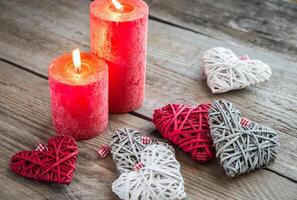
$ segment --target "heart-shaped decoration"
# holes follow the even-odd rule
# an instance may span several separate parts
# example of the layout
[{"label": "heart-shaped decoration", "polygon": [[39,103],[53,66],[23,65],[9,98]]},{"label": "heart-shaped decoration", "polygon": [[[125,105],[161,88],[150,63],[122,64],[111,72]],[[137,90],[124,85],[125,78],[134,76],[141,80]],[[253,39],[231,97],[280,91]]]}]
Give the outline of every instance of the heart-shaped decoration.
[{"label": "heart-shaped decoration", "polygon": [[123,128],[125,129],[116,130],[114,135],[113,135],[111,144],[110,145],[110,149],[112,156],[112,157],[116,164],[119,173],[128,172],[133,170],[136,163],[140,162],[140,156],[141,152],[145,149],[145,147],[151,144],[159,144],[157,143],[167,145],[163,143],[144,136],[141,136],[139,132],[133,129],[129,128]]},{"label": "heart-shaped decoration", "polygon": [[22,151],[15,154],[11,159],[10,167],[12,171],[19,175],[32,179],[41,181],[58,183],[61,184],[69,184],[72,180],[73,175],[75,168],[75,164],[79,153],[77,145],[75,139],[69,136],[59,135],[60,136],[55,136],[50,139],[47,146],[43,145],[39,145],[37,149],[32,151]]},{"label": "heart-shaped decoration", "polygon": [[141,153],[140,156],[140,160],[143,166],[139,171],[134,171],[128,172],[121,174],[119,178],[114,182],[112,186],[112,190],[122,199],[127,200],[138,199],[161,200],[177,200],[184,199],[186,196],[184,189],[184,182],[182,176],[180,172],[180,165],[175,158],[174,152],[167,147],[163,145],[158,145],[155,144],[147,146]]},{"label": "heart-shaped decoration", "polygon": [[216,155],[224,169],[227,175],[233,177],[237,175],[245,173],[266,165],[277,156],[279,145],[279,141],[276,132],[270,128],[242,117],[240,111],[233,106],[232,103],[224,100],[214,101],[209,110],[209,121],[211,133],[216,151]]},{"label": "heart-shaped decoration", "polygon": [[185,105],[179,104],[169,104],[154,111],[153,120],[152,120],[156,127],[160,132],[163,138],[168,139],[173,143],[179,147],[185,152],[191,155],[191,158],[201,163],[204,163],[214,157],[214,154],[212,145],[212,141],[209,130],[208,119],[208,114],[209,104],[202,104],[198,106],[194,107],[190,107]]},{"label": "heart-shaped decoration", "polygon": [[272,74],[271,69],[267,64],[259,60],[252,60],[247,57],[249,56],[242,56],[238,57],[229,49],[221,47],[218,47],[207,50],[204,54],[202,58],[202,62],[204,71],[207,77],[207,83],[209,87],[213,93],[221,93],[226,92],[232,90],[236,90],[265,81],[269,80]]}]

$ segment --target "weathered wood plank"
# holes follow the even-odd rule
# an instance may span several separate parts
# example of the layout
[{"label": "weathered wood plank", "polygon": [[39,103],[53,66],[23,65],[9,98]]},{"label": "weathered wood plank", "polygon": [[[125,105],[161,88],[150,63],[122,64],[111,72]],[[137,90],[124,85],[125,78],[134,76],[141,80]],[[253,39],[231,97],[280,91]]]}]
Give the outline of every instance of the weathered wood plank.
[{"label": "weathered wood plank", "polygon": [[[45,184],[27,180],[12,173],[8,168],[9,159],[14,153],[23,149],[32,149],[37,143],[44,142],[55,132],[51,129],[50,119],[49,98],[49,92],[46,80],[2,62],[0,62],[0,139],[1,143],[0,148],[0,177],[3,177],[0,182],[1,193],[0,194],[0,199],[16,199],[27,197],[33,199],[116,199],[115,195],[111,191],[111,183],[116,177],[116,171],[110,157],[99,161],[96,154],[96,149],[100,144],[108,142],[111,135],[112,130],[126,126],[140,129],[143,133],[148,134],[154,131],[153,125],[149,122],[133,116],[129,114],[119,115],[112,115],[110,121],[108,130],[102,135],[87,141],[78,142],[80,153],[73,182],[68,186],[64,186],[52,184]],[[181,151],[177,149],[177,158],[182,164],[182,171],[186,184],[186,190],[188,194],[188,199],[214,199],[218,198],[223,199],[250,199],[254,198],[267,199],[294,199],[296,196],[297,184],[273,173],[266,170],[261,169],[256,172],[234,179],[227,178],[224,174],[221,167],[215,161],[206,165],[200,165],[193,161]]]},{"label": "weathered wood plank", "polygon": [[212,37],[248,45],[254,47],[263,47],[270,51],[278,52],[295,61],[297,60],[296,56],[297,50],[297,4],[289,1],[269,0],[264,1],[258,0],[247,1],[229,0],[225,1],[207,0],[147,0],[150,6],[150,15],[154,18],[178,25],[194,31],[208,35]]},{"label": "weathered wood plank", "polygon": [[[279,158],[268,168],[297,181],[296,153],[296,133],[297,125],[295,121],[297,108],[296,101],[297,67],[295,63],[277,57],[273,54],[267,54],[260,51],[213,39],[187,31],[156,22],[150,21],[148,60],[146,91],[146,98],[144,106],[136,112],[146,116],[151,117],[154,108],[159,107],[169,102],[178,102],[195,104],[219,98],[225,98],[237,104],[242,111],[249,117],[257,121],[271,126],[279,131],[282,145]],[[78,1],[60,1],[57,7],[55,1],[34,1],[14,0],[14,1],[0,1],[0,39],[0,56],[24,66],[31,70],[46,76],[48,63],[56,56],[78,46],[83,49],[88,50],[89,42],[88,2],[82,0]],[[241,54],[247,53],[253,57],[261,59],[268,63],[272,66],[274,75],[269,82],[251,88],[219,95],[211,94],[205,83],[204,79],[201,75],[200,58],[204,50],[213,46],[226,46]],[[35,14],[31,14],[33,9]]]},{"label": "weathered wood plank", "polygon": [[[296,99],[297,93],[296,87],[297,83],[297,64],[292,62],[288,62],[274,56],[232,44],[210,39],[205,37],[168,26],[162,28],[155,23],[151,26],[150,45],[148,58],[147,89],[145,105],[137,111],[148,116],[152,116],[153,108],[159,107],[169,102],[180,102],[194,105],[200,103],[210,101],[214,99],[223,98],[227,99],[235,103],[242,112],[249,118],[272,127],[279,131],[281,140],[282,148],[279,158],[274,165],[269,166],[269,168],[297,180],[297,168],[293,167],[297,161],[297,157],[294,152],[296,151],[297,124],[295,120],[297,113],[297,103]],[[273,75],[270,81],[259,85],[242,90],[230,92],[225,94],[213,95],[210,91],[205,82],[205,78],[201,75],[200,59],[204,51],[213,46],[225,46],[231,48],[239,54],[248,54],[253,57],[263,60],[271,65],[273,71]],[[290,152],[285,148],[291,148]],[[276,167],[279,163],[282,167]]]}]

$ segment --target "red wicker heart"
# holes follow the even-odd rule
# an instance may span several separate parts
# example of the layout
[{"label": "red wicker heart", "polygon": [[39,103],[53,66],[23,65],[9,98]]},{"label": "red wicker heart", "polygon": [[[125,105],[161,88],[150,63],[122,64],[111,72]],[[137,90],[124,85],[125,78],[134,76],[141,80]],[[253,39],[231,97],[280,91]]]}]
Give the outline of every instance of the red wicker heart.
[{"label": "red wicker heart", "polygon": [[192,159],[202,163],[206,162],[214,157],[214,153],[212,145],[212,140],[210,136],[210,132],[208,122],[208,114],[209,104],[202,104],[196,107],[189,107],[185,105],[173,104],[169,104],[164,107],[155,110],[153,117],[153,122],[158,130],[161,132],[162,137],[168,139],[176,145],[183,149],[183,151],[191,155]]},{"label": "red wicker heart", "polygon": [[52,137],[48,142],[47,150],[39,151],[40,150],[26,151],[22,151],[15,154],[11,159],[10,167],[12,171],[19,175],[32,179],[41,181],[58,183],[61,184],[69,184],[72,180],[73,174],[79,151],[76,142],[73,138],[69,136],[60,135]]}]

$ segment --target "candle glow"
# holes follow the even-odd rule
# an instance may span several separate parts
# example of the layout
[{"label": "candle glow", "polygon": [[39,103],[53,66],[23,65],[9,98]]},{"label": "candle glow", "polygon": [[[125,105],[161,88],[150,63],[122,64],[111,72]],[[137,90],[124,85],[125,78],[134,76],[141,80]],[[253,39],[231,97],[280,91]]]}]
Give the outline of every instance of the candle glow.
[{"label": "candle glow", "polygon": [[73,62],[76,72],[78,72],[78,74],[81,70],[81,61],[80,52],[78,48],[74,50],[73,49],[72,56]]},{"label": "candle glow", "polygon": [[121,11],[122,11],[124,7],[121,3],[116,0],[112,0],[112,3],[115,7],[117,9]]},{"label": "candle glow", "polygon": [[[105,61],[90,53],[80,52],[76,48],[72,53],[64,54],[53,60],[50,64],[48,73],[51,102],[52,123],[57,134],[70,135],[77,140],[89,139],[103,132],[106,128],[108,124],[108,67]],[[81,66],[81,71],[77,72]]]}]

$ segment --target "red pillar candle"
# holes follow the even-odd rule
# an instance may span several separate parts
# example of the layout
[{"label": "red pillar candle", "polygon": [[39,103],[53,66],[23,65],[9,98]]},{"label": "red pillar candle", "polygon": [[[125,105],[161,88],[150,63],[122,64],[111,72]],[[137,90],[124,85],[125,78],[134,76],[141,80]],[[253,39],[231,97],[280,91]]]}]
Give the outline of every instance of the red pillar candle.
[{"label": "red pillar candle", "polygon": [[107,61],[109,68],[109,111],[113,113],[123,113],[135,110],[142,105],[144,98],[145,72],[146,62],[147,33],[148,25],[148,6],[143,0],[120,0],[120,2],[113,0],[97,0],[91,3],[90,10],[91,51]]},{"label": "red pillar candle", "polygon": [[94,55],[87,53],[81,53],[81,55],[77,49],[76,58],[70,54],[67,54],[57,58],[49,65],[49,81],[51,101],[52,122],[57,134],[61,134],[70,135],[78,140],[85,139],[89,139],[97,135],[105,130],[108,124],[108,68],[106,62]]}]

